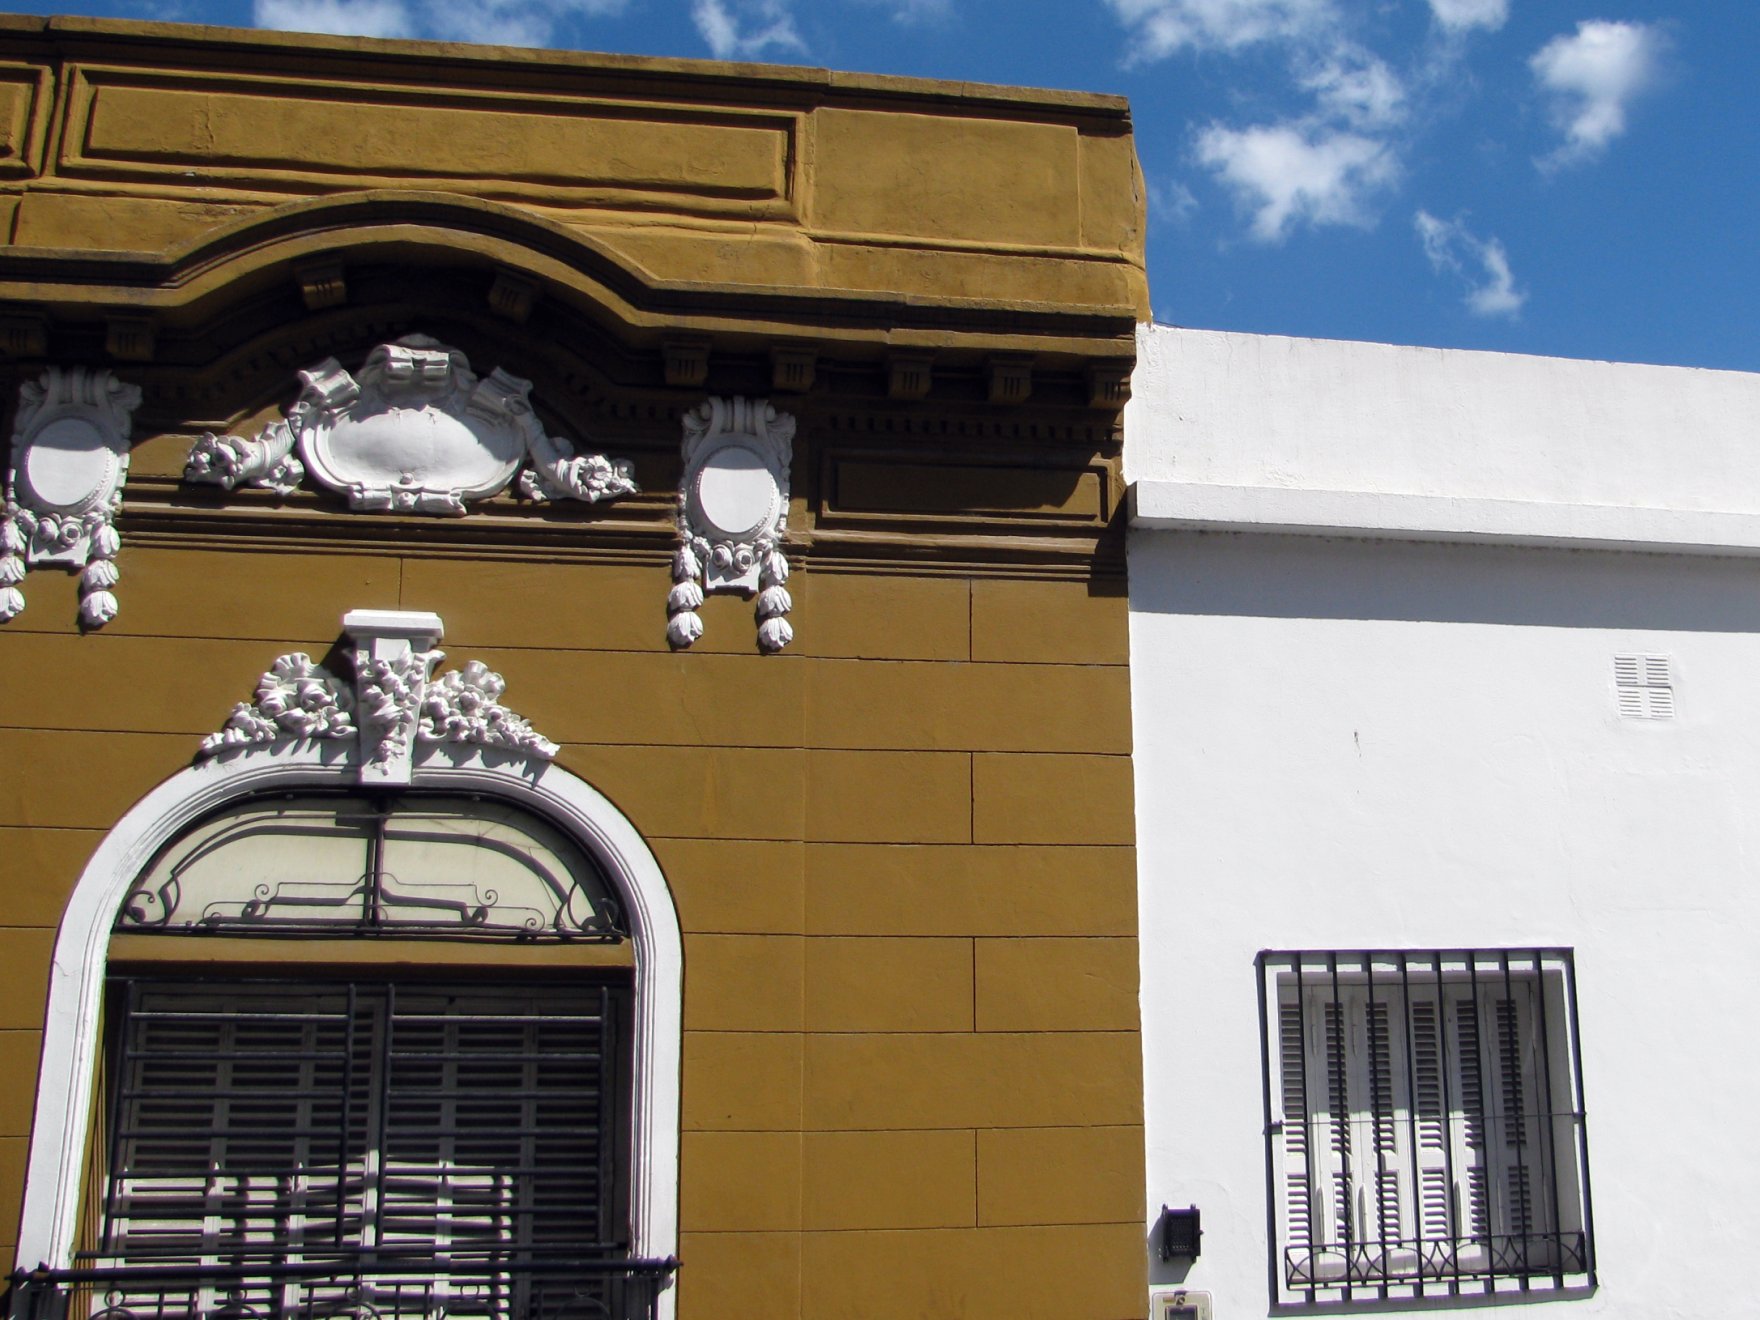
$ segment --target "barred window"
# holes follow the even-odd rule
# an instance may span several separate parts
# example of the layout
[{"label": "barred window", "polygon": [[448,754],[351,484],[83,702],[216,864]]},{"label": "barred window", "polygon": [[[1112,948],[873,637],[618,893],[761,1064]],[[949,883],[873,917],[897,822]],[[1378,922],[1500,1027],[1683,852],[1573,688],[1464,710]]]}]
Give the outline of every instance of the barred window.
[{"label": "barred window", "polygon": [[1569,1288],[1593,1283],[1591,1221],[1572,962],[1569,950],[1478,950],[1443,952],[1279,952],[1262,954],[1269,1178],[1273,1242],[1273,1300],[1285,1303],[1349,1302]]}]

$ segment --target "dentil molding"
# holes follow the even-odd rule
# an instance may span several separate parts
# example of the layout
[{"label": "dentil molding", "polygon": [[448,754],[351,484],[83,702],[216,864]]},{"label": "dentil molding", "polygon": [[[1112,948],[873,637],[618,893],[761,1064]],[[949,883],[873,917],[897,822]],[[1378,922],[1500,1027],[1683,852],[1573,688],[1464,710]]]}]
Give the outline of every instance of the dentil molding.
[{"label": "dentil molding", "polygon": [[785,584],[791,570],[781,545],[786,525],[795,419],[763,400],[711,398],[683,417],[684,470],[679,493],[680,546],[674,557],[673,584],[668,601],[667,639],[674,649],[688,647],[703,634],[703,621],[697,612],[709,592],[757,593],[757,641],[761,650],[775,653],[788,645],[794,634],[786,617],[793,605]]},{"label": "dentil molding", "polygon": [[433,673],[445,654],[435,646],[444,633],[441,618],[428,612],[352,611],[342,618],[353,675],[348,680],[327,670],[303,652],[280,656],[260,680],[252,702],[238,704],[221,730],[203,740],[199,754],[209,756],[246,746],[313,740],[337,741],[356,754],[358,781],[375,785],[409,785],[419,746],[443,743],[472,744],[550,760],[559,748],[500,703],[505,681],[478,660],[436,678]]},{"label": "dentil molding", "polygon": [[113,620],[119,607],[113,591],[119,576],[114,560],[121,543],[114,524],[128,470],[131,418],[142,392],[103,368],[50,366],[38,379],[20,385],[0,536],[0,623],[12,619],[25,608],[22,583],[29,566],[56,565],[80,572],[80,622],[89,629]]},{"label": "dentil molding", "polygon": [[499,368],[479,379],[463,353],[421,334],[374,347],[356,375],[331,358],[299,374],[301,392],[284,416],[251,438],[206,433],[193,444],[185,469],[185,481],[232,489],[244,484],[289,495],[309,475],[322,485],[345,494],[352,509],[459,516],[473,503],[498,494],[517,479],[516,492],[533,501],[570,499],[594,503],[638,492],[630,461],[577,453],[568,441],[547,435],[531,407],[531,383]]}]

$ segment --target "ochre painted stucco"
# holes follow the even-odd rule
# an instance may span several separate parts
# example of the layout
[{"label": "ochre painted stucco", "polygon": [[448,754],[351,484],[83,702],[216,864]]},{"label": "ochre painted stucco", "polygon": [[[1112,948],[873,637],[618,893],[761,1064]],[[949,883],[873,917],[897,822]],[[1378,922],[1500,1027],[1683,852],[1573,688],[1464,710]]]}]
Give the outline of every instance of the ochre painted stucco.
[{"label": "ochre painted stucco", "polygon": [[172,255],[301,199],[411,186],[474,197],[566,227],[652,282],[856,291],[1144,312],[1143,200],[1124,101],[1114,97],[963,87],[781,67],[740,68],[696,62],[207,29],[199,43],[174,25],[0,16],[0,196],[14,212],[9,237],[14,245]]},{"label": "ochre painted stucco", "polygon": [[[67,895],[102,834],[147,791],[181,768],[277,655],[331,649],[346,609],[434,610],[452,664],[480,658],[507,678],[507,703],[562,746],[558,762],[602,791],[647,838],[671,886],[685,934],[680,1314],[686,1320],[937,1316],[1124,1320],[1144,1314],[1142,1095],[1117,386],[1142,298],[1141,195],[1122,101],[783,70],[14,18],[0,22],[0,127],[10,124],[0,197],[18,205],[0,268],[6,398],[49,363],[106,365],[145,390],[122,517],[118,619],[81,635],[72,576],[33,570],[25,613],[0,628],[0,1067],[0,1249],[15,1238],[52,935]],[[248,434],[290,402],[297,369],[420,330],[528,378],[547,428],[634,460],[644,494],[609,506],[530,507],[500,496],[458,520],[357,513],[311,485],[289,498],[181,486],[182,456],[203,429]],[[756,653],[750,601],[712,597],[698,646],[672,654],[664,635],[682,413],[710,394],[766,396],[797,418],[789,529],[796,642],[779,656]],[[927,394],[895,388],[894,350],[930,353]],[[777,348],[807,352],[815,366],[804,389],[778,365]],[[681,385],[680,340],[708,351],[701,378]],[[1024,399],[998,385],[997,362],[1031,371]],[[532,293],[520,316],[505,297],[509,277]]]}]

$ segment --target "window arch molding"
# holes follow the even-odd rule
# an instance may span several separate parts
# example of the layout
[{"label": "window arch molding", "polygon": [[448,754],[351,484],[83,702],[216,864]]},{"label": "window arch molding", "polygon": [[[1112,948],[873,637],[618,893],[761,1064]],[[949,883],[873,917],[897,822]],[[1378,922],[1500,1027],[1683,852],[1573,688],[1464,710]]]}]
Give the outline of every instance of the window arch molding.
[{"label": "window arch molding", "polygon": [[[112,827],[82,873],[63,913],[53,959],[17,1258],[20,1268],[69,1266],[74,1246],[111,931],[121,904],[136,879],[161,848],[214,811],[268,791],[355,786],[351,759],[336,746],[304,744],[240,748],[186,768],[151,791]],[[587,782],[540,758],[456,748],[442,761],[415,765],[409,787],[455,794],[478,794],[530,809],[571,835],[604,869],[625,908],[635,960],[632,1043],[631,1222],[633,1255],[662,1258],[676,1255],[678,1234],[679,1083],[682,1040],[682,940],[669,888],[656,859],[633,824]],[[671,1289],[660,1294],[659,1320],[673,1315]]]}]

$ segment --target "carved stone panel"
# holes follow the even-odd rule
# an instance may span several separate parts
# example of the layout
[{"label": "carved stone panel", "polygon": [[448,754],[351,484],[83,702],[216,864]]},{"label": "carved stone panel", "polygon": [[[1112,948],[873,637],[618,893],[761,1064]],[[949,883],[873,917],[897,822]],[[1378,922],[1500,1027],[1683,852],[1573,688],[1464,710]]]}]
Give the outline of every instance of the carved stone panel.
[{"label": "carved stone panel", "polygon": [[244,483],[288,495],[308,473],[322,485],[345,494],[352,509],[462,516],[470,504],[500,493],[519,475],[517,493],[531,500],[573,499],[594,503],[637,492],[630,462],[576,452],[568,441],[547,435],[531,407],[529,382],[499,368],[479,379],[463,353],[420,334],[376,347],[356,375],[331,358],[299,374],[302,390],[283,421],[271,423],[253,439],[206,434],[191,448],[184,479],[233,489]]},{"label": "carved stone panel", "polygon": [[668,603],[668,642],[675,648],[688,647],[703,634],[699,610],[706,592],[757,593],[758,644],[764,651],[779,651],[792,640],[792,628],[786,618],[793,604],[785,585],[790,569],[781,545],[786,525],[795,420],[763,400],[711,398],[684,418],[684,471],[680,492],[680,547],[674,558],[673,584]]},{"label": "carved stone panel", "polygon": [[118,606],[113,591],[119,576],[114,560],[121,544],[114,523],[128,469],[130,428],[142,393],[104,368],[48,367],[39,379],[21,384],[6,491],[4,523],[0,523],[0,622],[14,618],[25,606],[22,585],[28,566],[53,564],[81,572],[80,620],[93,629],[114,619]]}]

